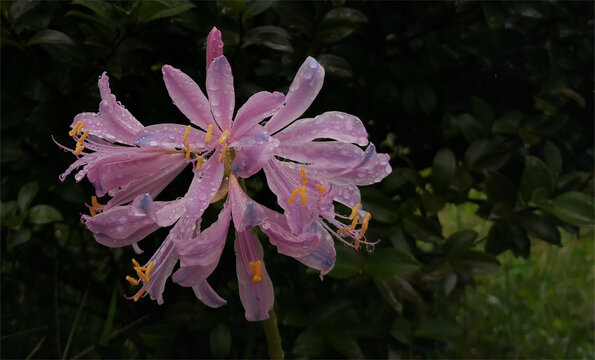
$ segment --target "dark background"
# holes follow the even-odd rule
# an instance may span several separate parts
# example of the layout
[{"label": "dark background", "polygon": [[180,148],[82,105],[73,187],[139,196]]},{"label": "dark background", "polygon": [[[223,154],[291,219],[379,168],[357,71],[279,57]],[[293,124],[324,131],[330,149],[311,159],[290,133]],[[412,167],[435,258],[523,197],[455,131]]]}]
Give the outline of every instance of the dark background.
[{"label": "dark background", "polygon": [[[304,266],[265,247],[268,268],[275,286],[275,304],[287,357],[359,358],[514,357],[549,356],[547,347],[528,354],[511,353],[506,344],[495,353],[469,351],[470,344],[459,346],[463,323],[451,314],[477,277],[497,270],[501,256],[539,257],[532,247],[562,246],[564,236],[575,236],[593,223],[593,2],[504,2],[224,1],[210,2],[160,1],[112,2],[77,0],[70,2],[2,1],[1,139],[2,303],[0,346],[2,358],[64,358],[68,357],[133,358],[266,358],[266,344],[260,323],[246,323],[239,299],[232,246],[228,244],[210,283],[229,303],[216,311],[201,305],[189,289],[167,284],[162,307],[145,298],[137,303],[122,298],[135,292],[123,278],[131,272],[132,249],[110,249],[100,246],[78,221],[93,192],[86,180],[77,184],[71,176],[62,184],[57,178],[75,158],[54,145],[51,136],[64,145],[73,146],[67,132],[73,117],[82,111],[98,111],[97,77],[107,70],[114,95],[145,125],[164,122],[188,123],[169,98],[161,77],[161,66],[167,63],[184,71],[204,88],[206,35],[214,25],[222,31],[226,54],[232,65],[238,105],[258,90],[286,92],[295,72],[308,55],[316,58],[326,69],[325,85],[305,117],[336,109],[361,117],[379,151],[389,153],[394,172],[381,183],[363,190],[364,204],[373,215],[368,237],[383,239],[375,250],[355,252],[338,245],[337,268],[322,281]],[[581,321],[580,335],[591,348],[566,346],[566,356],[593,358],[593,323]],[[249,193],[263,204],[275,205],[261,173],[247,182]],[[170,199],[183,195],[190,178],[189,171],[177,179],[159,198]],[[140,243],[150,255],[168,232],[165,228]],[[472,224],[454,219],[456,209],[477,220]],[[204,217],[215,218],[214,209]]]}]

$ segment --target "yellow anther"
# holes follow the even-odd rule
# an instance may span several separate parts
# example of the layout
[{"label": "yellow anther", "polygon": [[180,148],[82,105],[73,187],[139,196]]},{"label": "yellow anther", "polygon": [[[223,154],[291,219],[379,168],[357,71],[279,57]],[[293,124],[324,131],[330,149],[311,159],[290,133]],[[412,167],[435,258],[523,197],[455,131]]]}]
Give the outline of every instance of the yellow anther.
[{"label": "yellow anther", "polygon": [[140,265],[133,257],[132,262],[133,263],[135,267],[140,267]]},{"label": "yellow anther", "polygon": [[82,145],[83,142],[89,134],[90,131],[89,130],[85,130],[85,131],[82,136],[81,136],[77,142],[78,145]]},{"label": "yellow anther", "polygon": [[210,141],[212,136],[213,126],[214,125],[210,124],[207,129],[207,132],[205,138],[205,143],[211,142]]},{"label": "yellow anther", "polygon": [[320,194],[324,194],[325,190],[326,192],[326,187],[319,184],[315,184],[317,185],[315,186],[320,192]]},{"label": "yellow anther", "polygon": [[356,215],[361,205],[359,204],[361,203],[357,203],[353,208],[352,206],[352,211],[349,218],[350,220],[354,218]]},{"label": "yellow anther", "polygon": [[86,119],[83,119],[82,123],[81,123],[76,132],[77,135],[80,135],[86,122]]},{"label": "yellow anther", "polygon": [[192,126],[188,125],[185,131],[185,133],[183,139],[183,143],[187,143],[188,141],[188,137],[191,127]]},{"label": "yellow anther", "polygon": [[134,269],[136,270],[137,274],[142,281],[146,283],[149,283],[149,279],[144,272],[147,269],[143,267],[135,267]]},{"label": "yellow anther", "polygon": [[85,147],[77,143],[76,148],[73,152],[73,154],[77,156],[81,154],[80,153],[85,149]]},{"label": "yellow anther", "polygon": [[152,269],[154,265],[154,262],[150,262],[146,269],[145,274],[147,278],[147,283],[150,278],[150,274]]},{"label": "yellow anther", "polygon": [[306,172],[305,172],[304,168],[300,168],[301,180],[301,185],[304,186],[306,185],[307,180],[306,176]]},{"label": "yellow anther", "polygon": [[191,153],[189,148],[189,144],[187,143],[185,143],[186,153],[186,157],[185,155],[186,160],[189,160],[190,159],[190,155]]},{"label": "yellow anther", "polygon": [[200,169],[202,167],[204,160],[205,159],[201,156],[199,156],[196,163],[196,168]]},{"label": "yellow anther", "polygon": [[97,215],[96,211],[91,207],[89,208],[91,216],[93,217]]},{"label": "yellow anther", "polygon": [[252,276],[252,283],[256,283],[262,280],[263,276],[264,276],[262,270],[262,262],[263,261],[259,260],[255,262],[250,261],[249,264],[250,269]]},{"label": "yellow anther", "polygon": [[358,250],[360,245],[360,241],[361,240],[357,239],[356,238],[354,246],[355,250]]},{"label": "yellow anther", "polygon": [[137,294],[133,299],[136,303],[138,301],[140,297],[144,294],[145,290],[144,286]]},{"label": "yellow anther", "polygon": [[135,279],[130,276],[126,276],[126,278],[125,278],[130,284],[135,286],[138,285],[139,285],[139,281]]},{"label": "yellow anther", "polygon": [[353,230],[349,227],[344,227],[340,229],[336,233],[340,235],[344,233]]},{"label": "yellow anther", "polygon": [[80,129],[82,126],[81,122],[79,120],[69,132],[69,136],[74,136],[76,134],[80,134]]},{"label": "yellow anther", "polygon": [[92,196],[92,204],[93,208],[98,209],[103,209],[104,207],[104,205],[99,204],[97,200],[96,196]]},{"label": "yellow anther", "polygon": [[355,216],[353,219],[351,226],[351,229],[355,230],[355,228],[359,220],[359,216]]},{"label": "yellow anther", "polygon": [[300,194],[301,198],[302,205],[305,206],[306,204],[306,195],[305,188],[303,187],[296,187],[290,196],[288,200],[288,204],[292,204],[294,200],[298,193]]},{"label": "yellow anther", "polygon": [[229,131],[225,130],[218,140],[219,144],[222,144],[227,138],[229,134]]},{"label": "yellow anther", "polygon": [[218,162],[222,162],[225,157],[228,147],[228,144],[225,144],[224,148],[218,160]]},{"label": "yellow anther", "polygon": [[371,217],[371,213],[367,213],[364,217],[362,222],[362,226],[358,239],[362,239],[364,236],[368,228],[368,223]]}]

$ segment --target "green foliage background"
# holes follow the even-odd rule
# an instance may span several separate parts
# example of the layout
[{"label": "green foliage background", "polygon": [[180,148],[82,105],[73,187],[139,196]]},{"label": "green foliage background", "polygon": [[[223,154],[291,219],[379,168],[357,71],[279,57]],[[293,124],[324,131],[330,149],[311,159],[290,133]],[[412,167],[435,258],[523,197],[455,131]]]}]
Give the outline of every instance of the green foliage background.
[{"label": "green foliage background", "polygon": [[[226,54],[233,67],[238,105],[258,90],[286,91],[297,69],[309,54],[326,68],[325,86],[306,116],[334,109],[360,116],[380,150],[391,154],[392,174],[380,184],[363,190],[364,206],[374,214],[368,238],[383,240],[374,250],[356,252],[338,245],[337,268],[322,281],[301,265],[265,247],[267,267],[275,285],[276,307],[286,354],[291,357],[357,358],[478,356],[516,357],[549,356],[547,347],[534,349],[532,354],[513,352],[500,341],[484,338],[480,345],[460,344],[470,321],[454,315],[474,293],[475,276],[495,271],[503,258],[505,266],[516,266],[512,256],[533,259],[548,255],[548,246],[574,245],[572,237],[593,226],[593,2],[484,2],[242,1],[192,2],[181,0],[39,2],[2,0],[1,165],[2,275],[1,358],[41,357],[162,358],[266,358],[266,344],[260,323],[246,323],[237,292],[233,252],[228,245],[210,283],[229,303],[216,311],[199,304],[190,290],[168,284],[162,307],[146,299],[135,303],[122,297],[135,292],[123,278],[131,272],[132,249],[108,249],[98,245],[78,221],[93,188],[70,178],[61,184],[57,177],[74,159],[54,145],[51,136],[64,145],[72,145],[66,133],[74,114],[97,110],[99,96],[95,81],[103,71],[109,72],[113,93],[144,124],[187,121],[172,104],[161,79],[161,66],[166,63],[183,70],[201,84],[205,81],[205,37],[214,25],[222,31]],[[593,322],[581,332],[563,356],[593,358]],[[262,176],[246,182],[252,196],[271,207],[275,203]],[[186,173],[160,196],[164,199],[183,195],[190,178]],[[140,243],[149,255],[165,236],[164,229]],[[556,272],[540,272],[535,287],[555,286]],[[591,275],[579,280],[576,287],[593,288],[592,265],[584,267]],[[575,306],[592,303],[593,296],[582,290]],[[562,320],[547,316],[556,330],[567,329]],[[511,336],[523,336],[525,330],[509,331],[507,344],[518,344]],[[581,238],[592,245],[578,249],[593,252],[591,231]],[[506,312],[523,311],[507,303]],[[498,277],[486,280],[497,289]],[[568,259],[569,268],[579,263]]]}]

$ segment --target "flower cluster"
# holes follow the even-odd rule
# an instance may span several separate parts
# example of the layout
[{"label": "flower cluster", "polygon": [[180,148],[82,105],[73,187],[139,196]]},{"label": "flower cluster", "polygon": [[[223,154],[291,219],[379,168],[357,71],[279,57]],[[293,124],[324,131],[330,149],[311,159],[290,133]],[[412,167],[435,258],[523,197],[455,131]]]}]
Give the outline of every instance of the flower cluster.
[{"label": "flower cluster", "polygon": [[[89,206],[91,215],[82,215],[83,222],[99,243],[109,247],[132,245],[137,253],[143,253],[137,243],[159,228],[173,226],[156,252],[144,265],[132,260],[136,276],[126,276],[127,281],[140,288],[131,299],[137,300],[147,294],[161,305],[166,280],[171,276],[174,282],[192,288],[198,299],[210,307],[218,307],[226,303],[208,283],[207,279],[219,262],[232,220],[235,233],[234,245],[239,291],[247,320],[257,321],[266,319],[273,304],[273,287],[264,262],[262,245],[252,229],[258,227],[281,254],[290,256],[321,273],[321,277],[333,268],[335,261],[334,238],[358,250],[361,244],[370,244],[365,237],[371,215],[361,207],[358,186],[377,183],[391,172],[388,154],[377,154],[374,145],[370,144],[362,122],[355,116],[340,112],[327,112],[313,118],[298,119],[315,99],[323,84],[324,68],[309,56],[299,69],[286,95],[278,92],[257,92],[234,115],[235,97],[231,67],[223,52],[221,33],[214,27],[207,39],[206,96],[192,79],[176,68],[165,64],[162,69],[164,82],[171,98],[192,125],[166,124],[144,126],[118,102],[110,90],[108,77],[104,72],[98,83],[101,96],[98,113],[81,113],[74,118],[69,135],[77,142],[74,149],[63,148],[73,152],[77,159],[60,177],[62,181],[74,170],[77,182],[85,177],[94,185],[96,195]],[[283,213],[272,210],[254,201],[243,191],[240,182],[263,170],[269,187],[276,196]],[[155,201],[156,196],[186,167],[190,167],[194,175],[185,197],[170,201]],[[219,200],[224,203],[217,220],[206,228],[201,228],[201,217],[209,205]],[[351,208],[351,213],[342,214],[334,208],[338,203]],[[106,195],[111,198],[102,206],[96,199]]]}]

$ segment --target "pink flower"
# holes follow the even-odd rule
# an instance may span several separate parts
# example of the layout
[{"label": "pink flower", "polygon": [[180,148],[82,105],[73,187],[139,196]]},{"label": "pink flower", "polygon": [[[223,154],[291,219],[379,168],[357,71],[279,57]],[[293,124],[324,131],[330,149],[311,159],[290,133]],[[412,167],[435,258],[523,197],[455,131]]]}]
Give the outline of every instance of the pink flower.
[{"label": "pink flower", "polygon": [[[234,116],[235,97],[231,67],[224,55],[220,32],[214,28],[207,38],[207,59],[206,96],[195,82],[183,72],[168,65],[162,67],[165,85],[174,103],[193,125],[164,124],[142,127],[103,87],[99,114],[80,114],[75,119],[73,134],[77,144],[74,154],[82,155],[61,178],[82,165],[76,180],[86,177],[95,185],[97,195],[109,194],[112,198],[104,209],[93,200],[92,210],[102,212],[95,216],[83,216],[84,221],[100,243],[110,247],[132,245],[139,252],[138,242],[158,228],[173,225],[167,237],[149,261],[142,265],[133,260],[137,278],[127,277],[130,284],[142,286],[133,297],[135,301],[146,294],[161,303],[165,283],[179,260],[180,266],[173,275],[174,282],[192,288],[198,298],[208,306],[218,307],[226,303],[206,281],[219,262],[232,220],[235,232],[236,271],[241,299],[248,321],[266,320],[274,301],[272,282],[265,265],[262,246],[251,230],[258,226],[280,253],[292,257],[324,275],[333,268],[335,261],[334,237],[358,249],[361,243],[370,244],[364,237],[371,216],[361,208],[358,186],[378,182],[391,172],[388,155],[376,153],[374,145],[369,144],[362,122],[355,116],[339,112],[328,112],[311,119],[297,119],[306,111],[322,87],[325,70],[310,56],[300,68],[286,96],[277,92],[259,92],[250,97]],[[278,213],[255,202],[240,187],[241,178],[248,178],[263,169],[268,183],[284,213]],[[194,176],[185,197],[174,201],[152,201],[155,197],[188,163],[193,163]],[[209,205],[226,197],[223,208],[214,224],[201,228],[202,215]],[[339,214],[334,207],[336,202],[352,208],[351,214]],[[91,120],[86,132],[80,137],[82,118]],[[94,152],[82,152],[81,146]]]}]

